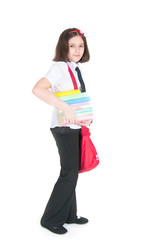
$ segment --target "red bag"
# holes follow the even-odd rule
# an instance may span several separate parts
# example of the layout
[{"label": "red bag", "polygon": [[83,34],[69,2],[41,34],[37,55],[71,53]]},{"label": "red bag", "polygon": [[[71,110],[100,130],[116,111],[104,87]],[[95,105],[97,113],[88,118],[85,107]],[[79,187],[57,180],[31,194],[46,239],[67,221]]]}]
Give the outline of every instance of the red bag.
[{"label": "red bag", "polygon": [[99,160],[97,152],[94,145],[93,144],[91,140],[90,135],[89,128],[82,126],[81,131],[81,159],[79,173],[80,173],[92,170],[93,169],[99,164]]},{"label": "red bag", "polygon": [[[97,152],[90,138],[90,135],[89,128],[82,126],[81,129],[81,153],[80,166],[79,173],[80,173],[92,170],[93,169],[99,164],[99,160]],[[74,89],[78,89],[77,83],[73,73],[69,66],[68,65],[68,69],[74,86]]]}]

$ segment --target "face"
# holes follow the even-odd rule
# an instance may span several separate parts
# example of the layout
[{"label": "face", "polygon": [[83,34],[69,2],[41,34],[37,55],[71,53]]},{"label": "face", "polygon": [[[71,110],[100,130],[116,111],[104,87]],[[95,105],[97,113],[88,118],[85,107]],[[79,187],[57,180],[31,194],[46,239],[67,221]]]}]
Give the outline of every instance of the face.
[{"label": "face", "polygon": [[76,63],[82,58],[84,51],[84,42],[81,36],[77,35],[78,36],[72,37],[73,38],[69,39],[68,44],[69,51],[68,53],[68,57],[69,61],[72,61]]}]

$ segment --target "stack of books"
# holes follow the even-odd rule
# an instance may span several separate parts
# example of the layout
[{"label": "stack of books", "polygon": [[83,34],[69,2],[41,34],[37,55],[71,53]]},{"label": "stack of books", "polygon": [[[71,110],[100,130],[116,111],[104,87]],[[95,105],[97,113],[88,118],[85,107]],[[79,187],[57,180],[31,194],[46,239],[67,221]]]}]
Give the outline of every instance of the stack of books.
[{"label": "stack of books", "polygon": [[[86,120],[92,120],[93,118],[93,110],[91,106],[90,99],[90,97],[88,97],[86,92],[80,93],[80,91],[78,90],[74,90],[70,91],[62,92],[58,93],[54,93],[54,95],[58,97],[63,101],[73,106],[77,106],[81,109],[77,110],[75,110],[76,115],[79,122]],[[57,118],[60,126],[62,126],[66,125],[65,117],[63,112],[61,110],[57,110]]]}]

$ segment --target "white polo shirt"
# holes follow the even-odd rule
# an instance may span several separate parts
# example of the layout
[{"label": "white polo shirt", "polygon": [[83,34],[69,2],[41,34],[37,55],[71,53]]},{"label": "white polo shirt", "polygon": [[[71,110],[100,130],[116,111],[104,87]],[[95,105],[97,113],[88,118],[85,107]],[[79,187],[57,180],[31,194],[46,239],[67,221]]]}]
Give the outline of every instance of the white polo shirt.
[{"label": "white polo shirt", "polygon": [[[74,90],[74,86],[73,85],[72,80],[69,73],[67,64],[68,64],[72,71],[76,79],[76,80],[79,90],[81,89],[80,83],[78,79],[77,72],[75,69],[77,66],[80,68],[82,76],[83,77],[82,71],[78,63],[77,64],[73,62],[68,62],[58,61],[60,62],[55,62],[50,68],[47,74],[43,76],[45,77],[44,78],[48,79],[51,85],[51,90],[53,93]],[[51,123],[50,128],[53,128],[59,126],[57,118],[56,110],[57,109],[53,108]],[[69,124],[71,125],[66,125],[73,129],[77,129],[81,128],[81,126],[76,124]]]}]

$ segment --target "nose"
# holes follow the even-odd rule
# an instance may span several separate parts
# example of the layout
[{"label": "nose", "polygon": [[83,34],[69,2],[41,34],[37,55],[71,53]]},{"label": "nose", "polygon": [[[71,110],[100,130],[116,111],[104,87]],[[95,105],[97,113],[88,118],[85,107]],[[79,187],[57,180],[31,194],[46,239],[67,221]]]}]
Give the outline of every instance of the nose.
[{"label": "nose", "polygon": [[78,47],[76,47],[75,51],[78,53],[80,50],[80,48]]}]

